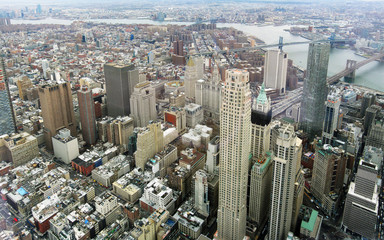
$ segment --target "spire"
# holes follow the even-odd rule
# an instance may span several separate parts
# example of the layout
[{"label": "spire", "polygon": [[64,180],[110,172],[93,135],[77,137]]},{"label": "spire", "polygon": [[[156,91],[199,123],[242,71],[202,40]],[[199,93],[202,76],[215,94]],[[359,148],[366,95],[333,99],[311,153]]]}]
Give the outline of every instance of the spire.
[{"label": "spire", "polygon": [[266,104],[264,103],[268,102],[268,100],[265,90],[265,86],[263,81],[261,88],[261,89],[257,98],[257,104]]},{"label": "spire", "polygon": [[194,61],[193,60],[191,56],[188,61],[187,66],[192,67],[196,66],[195,65]]}]

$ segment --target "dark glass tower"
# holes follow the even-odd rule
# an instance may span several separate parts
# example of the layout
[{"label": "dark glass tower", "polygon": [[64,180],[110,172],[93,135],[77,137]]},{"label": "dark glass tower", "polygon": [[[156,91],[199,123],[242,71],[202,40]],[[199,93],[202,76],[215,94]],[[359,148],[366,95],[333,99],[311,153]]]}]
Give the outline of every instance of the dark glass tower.
[{"label": "dark glass tower", "polygon": [[310,43],[309,47],[307,65],[307,74],[304,82],[302,106],[302,125],[304,132],[308,134],[310,140],[317,136],[321,136],[325,112],[325,102],[327,99],[328,89],[326,79],[327,81],[327,73],[330,49],[330,43]]}]

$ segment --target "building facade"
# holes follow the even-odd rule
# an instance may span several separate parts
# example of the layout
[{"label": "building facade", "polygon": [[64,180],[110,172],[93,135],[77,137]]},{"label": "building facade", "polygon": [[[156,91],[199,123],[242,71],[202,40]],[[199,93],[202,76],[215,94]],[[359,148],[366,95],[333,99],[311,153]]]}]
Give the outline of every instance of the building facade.
[{"label": "building facade", "polygon": [[198,79],[197,75],[196,66],[194,61],[191,56],[191,58],[188,61],[186,68],[184,80],[185,93],[185,97],[190,100],[193,100],[195,97],[195,85]]},{"label": "building facade", "polygon": [[144,127],[148,125],[151,120],[154,121],[157,119],[156,103],[155,90],[148,81],[146,81],[136,85],[130,99],[131,115],[133,116],[134,122],[136,127]]},{"label": "building facade", "polygon": [[272,153],[268,152],[267,151],[266,155],[256,158],[251,168],[250,189],[249,208],[249,212],[248,214],[250,219],[260,225],[267,216],[270,206],[270,196],[272,180],[272,165],[273,157]]},{"label": "building facade", "polygon": [[81,123],[81,127],[83,139],[86,143],[90,146],[95,144],[97,139],[97,129],[96,125],[95,106],[93,99],[92,92],[85,84],[77,93]]},{"label": "building facade", "polygon": [[275,155],[273,161],[273,174],[271,198],[271,203],[269,231],[268,239],[273,240],[281,240],[286,238],[291,227],[292,221],[292,215],[295,215],[293,208],[295,197],[295,183],[297,172],[297,170],[300,166],[302,147],[301,141],[295,134],[293,125],[282,123],[280,125],[276,125],[271,131],[271,148]]},{"label": "building facade", "polygon": [[220,114],[220,162],[219,185],[218,229],[218,239],[244,239],[246,228],[246,219],[247,211],[246,206],[249,160],[251,140],[251,94],[249,86],[249,73],[244,70],[233,69],[226,71],[226,78],[222,94],[222,102]]},{"label": "building facade", "polygon": [[104,70],[106,85],[107,103],[108,115],[113,117],[122,116],[127,116],[131,113],[130,104],[129,105],[131,95],[134,89],[134,86],[139,83],[139,73],[137,69],[135,69],[134,65],[122,65],[114,63],[109,63],[104,65]]},{"label": "building facade", "polygon": [[44,124],[44,130],[45,142],[48,150],[53,150],[52,137],[56,135],[60,129],[65,128],[69,129],[73,137],[76,137],[77,133],[75,116],[73,108],[72,95],[71,87],[69,82],[59,83],[47,82],[39,86],[39,95],[42,113]]},{"label": "building facade", "polygon": [[222,85],[220,75],[217,67],[215,66],[212,74],[212,78],[208,80],[197,80],[196,84],[195,95],[195,102],[203,107],[205,116],[211,117],[215,119],[219,119],[220,108],[221,100],[221,91]]},{"label": "building facade", "polygon": [[264,81],[267,88],[272,88],[277,90],[280,94],[284,94],[286,91],[287,68],[288,66],[288,58],[287,53],[285,53],[280,50],[268,50],[265,55],[264,70]]},{"label": "building facade", "polygon": [[13,107],[11,99],[10,94],[7,75],[6,74],[4,60],[2,57],[0,60],[0,105],[1,109],[0,114],[0,136],[4,134],[10,134],[15,132],[15,119]]},{"label": "building facade", "polygon": [[320,136],[323,126],[325,111],[324,112],[325,106],[324,104],[327,99],[328,92],[327,81],[326,83],[330,48],[330,43],[310,43],[309,46],[306,76],[304,80],[303,95],[302,107],[301,107],[303,130],[308,134],[310,139],[313,139],[316,135]]},{"label": "building facade", "polygon": [[323,127],[323,131],[322,135],[323,143],[327,144],[331,144],[334,133],[338,126],[339,112],[341,100],[339,95],[335,94],[332,94],[328,95],[327,100],[325,103],[325,115]]},{"label": "building facade", "polygon": [[361,160],[358,167],[357,173],[355,178],[355,182],[351,182],[345,202],[344,212],[342,226],[343,224],[344,229],[348,229],[353,232],[358,234],[367,239],[374,239],[377,237],[376,232],[377,215],[379,210],[379,201],[380,185],[377,184],[378,179],[377,174],[379,170],[375,164]]}]

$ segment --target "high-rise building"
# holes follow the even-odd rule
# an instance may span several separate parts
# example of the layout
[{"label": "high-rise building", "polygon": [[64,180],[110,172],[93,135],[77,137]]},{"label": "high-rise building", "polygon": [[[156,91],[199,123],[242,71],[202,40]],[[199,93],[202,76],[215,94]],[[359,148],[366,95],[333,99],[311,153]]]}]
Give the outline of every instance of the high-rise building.
[{"label": "high-rise building", "polygon": [[301,107],[303,130],[308,134],[310,139],[314,139],[315,135],[320,136],[322,131],[325,112],[325,102],[327,98],[328,91],[327,82],[326,83],[330,48],[330,43],[310,43],[309,48],[307,64],[307,75],[304,80],[303,95],[302,107]]},{"label": "high-rise building", "polygon": [[205,169],[208,173],[213,174],[217,172],[218,171],[219,157],[219,144],[220,140],[219,136],[215,136],[209,143],[208,145],[207,154],[207,160],[206,164]]},{"label": "high-rise building", "polygon": [[163,132],[161,128],[161,123],[153,123],[148,125],[148,127],[140,128],[137,134],[137,150],[134,155],[135,159],[136,167],[141,167],[139,168],[144,169],[146,162],[156,154],[164,149],[164,143]]},{"label": "high-rise building", "polygon": [[27,90],[33,87],[32,82],[27,76],[23,76],[17,81],[17,85],[19,93],[19,97],[23,100],[27,100]]},{"label": "high-rise building", "polygon": [[375,121],[377,114],[381,111],[381,107],[377,105],[371,105],[366,109],[364,119],[364,133],[365,137],[369,133],[371,128]]},{"label": "high-rise building", "polygon": [[255,159],[250,171],[251,171],[250,184],[249,212],[248,214],[250,219],[260,225],[267,216],[270,206],[270,197],[272,178],[272,166],[273,156],[271,152],[266,152],[266,155],[261,155]]},{"label": "high-rise building", "polygon": [[184,56],[183,44],[183,40],[175,40],[173,43],[173,50],[174,54],[180,56]]},{"label": "high-rise building", "polygon": [[108,115],[113,117],[122,116],[127,116],[131,113],[130,104],[129,105],[131,95],[134,90],[134,86],[139,83],[139,73],[137,69],[135,69],[134,65],[122,65],[114,63],[109,63],[104,65],[104,70],[106,85],[107,103]]},{"label": "high-rise building", "polygon": [[364,116],[367,109],[368,108],[375,103],[376,99],[376,96],[374,94],[370,93],[365,93],[362,99],[360,112],[360,116],[362,117]]},{"label": "high-rise building", "polygon": [[323,143],[327,144],[331,144],[333,136],[334,136],[334,131],[337,129],[339,116],[340,100],[340,96],[334,93],[329,95],[328,94],[327,100],[325,103],[325,117],[323,127],[323,134],[322,132]]},{"label": "high-rise building", "polygon": [[384,126],[382,121],[376,121],[370,128],[370,130],[368,136],[366,140],[366,145],[375,147],[379,148],[384,149]]},{"label": "high-rise building", "polygon": [[97,135],[97,130],[95,112],[95,106],[92,94],[92,91],[87,87],[89,86],[84,85],[77,93],[81,123],[81,127],[83,139],[89,146],[94,144],[96,143]]},{"label": "high-rise building", "polygon": [[336,212],[336,208],[338,203],[338,197],[337,197],[342,189],[344,181],[344,175],[346,167],[346,157],[344,151],[338,148],[334,148],[327,144],[323,145],[321,141],[318,141],[315,145],[315,151],[316,149],[315,157],[312,174],[311,190],[315,198],[322,204],[323,208],[328,215],[332,215]]},{"label": "high-rise building", "polygon": [[271,131],[271,145],[270,147],[274,154],[273,164],[272,169],[273,173],[271,199],[269,232],[268,239],[273,240],[281,240],[286,238],[291,227],[292,222],[292,218],[297,214],[293,212],[295,197],[295,182],[298,170],[300,172],[300,164],[302,148],[302,141],[296,136],[293,124],[281,123],[274,126]]},{"label": "high-rise building", "polygon": [[221,98],[221,87],[222,89],[221,79],[219,75],[218,67],[214,67],[211,79],[209,80],[197,80],[195,87],[196,87],[195,92],[195,98],[196,104],[203,106],[205,116],[211,117],[218,120],[219,118]]},{"label": "high-rise building", "polygon": [[45,142],[48,150],[53,150],[52,145],[52,137],[56,135],[60,129],[65,128],[69,129],[73,137],[77,137],[76,123],[74,111],[73,109],[72,94],[70,83],[66,82],[62,83],[52,82],[46,82],[39,86],[39,95],[41,106],[42,113],[44,124],[44,128]]},{"label": "high-rise building", "polygon": [[233,69],[226,71],[226,78],[223,89],[222,96],[222,102],[220,114],[220,162],[219,185],[218,229],[218,238],[227,240],[231,239],[235,240],[244,238],[246,230],[246,219],[247,211],[246,206],[249,162],[251,139],[251,92],[249,86],[249,74],[246,70]]},{"label": "high-rise building", "polygon": [[197,77],[197,73],[195,63],[191,56],[191,58],[188,61],[186,68],[184,81],[185,93],[186,98],[190,99],[194,99],[195,97],[195,86],[198,79]]},{"label": "high-rise building", "polygon": [[205,215],[209,215],[210,209],[209,211],[209,207],[208,188],[208,174],[203,170],[197,170],[194,176],[194,190],[193,188],[194,196],[194,206]]},{"label": "high-rise building", "polygon": [[280,94],[284,94],[286,90],[287,69],[288,65],[288,60],[287,53],[285,53],[280,50],[268,50],[265,55],[264,68],[264,81],[267,88],[272,88],[277,90]]},{"label": "high-rise building", "polygon": [[251,119],[252,123],[251,148],[252,155],[256,158],[265,154],[265,153],[269,148],[270,129],[270,125],[272,117],[272,110],[270,101],[267,97],[264,86],[263,83],[258,96],[253,102]]},{"label": "high-rise building", "polygon": [[146,81],[136,85],[130,99],[131,114],[133,117],[136,127],[144,127],[148,125],[150,120],[155,121],[157,118],[156,103],[155,90],[148,81]]},{"label": "high-rise building", "polygon": [[379,206],[379,201],[380,185],[376,182],[380,179],[377,177],[379,170],[375,164],[361,160],[358,167],[357,173],[355,178],[355,182],[351,182],[345,202],[343,218],[343,227],[348,229],[368,239],[376,239],[377,225],[377,217]]},{"label": "high-rise building", "polygon": [[4,59],[0,57],[0,110],[1,108],[0,115],[0,136],[4,134],[10,134],[15,132],[15,119],[13,107],[10,94],[7,75],[6,75]]}]

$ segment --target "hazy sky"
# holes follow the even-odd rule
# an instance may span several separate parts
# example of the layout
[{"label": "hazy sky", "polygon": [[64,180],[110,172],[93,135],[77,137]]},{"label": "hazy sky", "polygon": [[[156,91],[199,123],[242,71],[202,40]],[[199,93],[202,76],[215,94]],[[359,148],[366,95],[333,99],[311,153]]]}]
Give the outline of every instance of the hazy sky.
[{"label": "hazy sky", "polygon": [[[157,1],[149,0],[0,0],[0,7],[17,8],[21,6],[31,6],[35,5],[40,4],[44,6],[78,6],[79,4],[84,5],[89,5],[94,6],[100,5],[107,6],[105,5],[123,4],[121,5],[136,3],[154,5],[152,4],[160,5],[164,4],[165,5],[180,4],[184,2],[203,3],[228,2],[256,2],[260,1],[267,2],[265,1],[278,2],[315,2],[313,3],[319,2],[319,0],[155,0]],[[320,0],[320,1],[339,2],[360,2],[361,0]],[[378,1],[383,2],[384,0],[363,0],[364,1]]]}]

